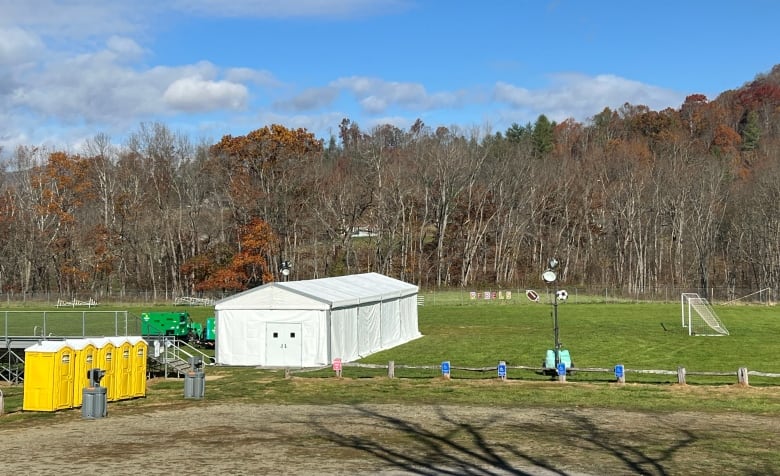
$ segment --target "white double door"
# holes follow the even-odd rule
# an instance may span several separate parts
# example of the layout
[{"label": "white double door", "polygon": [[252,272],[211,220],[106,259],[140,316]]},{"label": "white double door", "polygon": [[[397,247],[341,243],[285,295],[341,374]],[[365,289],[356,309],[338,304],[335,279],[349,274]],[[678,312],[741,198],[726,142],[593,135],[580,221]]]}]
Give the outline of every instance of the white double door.
[{"label": "white double door", "polygon": [[274,367],[302,367],[302,323],[278,323],[268,322],[266,326],[266,365]]}]

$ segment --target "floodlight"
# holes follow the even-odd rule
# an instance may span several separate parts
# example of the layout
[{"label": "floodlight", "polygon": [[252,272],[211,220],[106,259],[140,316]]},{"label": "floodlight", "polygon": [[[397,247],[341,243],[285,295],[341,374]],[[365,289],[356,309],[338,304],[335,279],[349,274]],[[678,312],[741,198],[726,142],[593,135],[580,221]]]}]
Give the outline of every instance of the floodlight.
[{"label": "floodlight", "polygon": [[284,277],[289,276],[290,272],[291,265],[290,262],[285,260],[280,263],[279,271]]}]

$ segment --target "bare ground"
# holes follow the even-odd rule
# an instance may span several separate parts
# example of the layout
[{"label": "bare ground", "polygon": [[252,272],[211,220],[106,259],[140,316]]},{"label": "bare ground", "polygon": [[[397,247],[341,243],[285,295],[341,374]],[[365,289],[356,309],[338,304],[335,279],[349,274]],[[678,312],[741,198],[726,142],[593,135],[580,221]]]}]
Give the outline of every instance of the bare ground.
[{"label": "bare ground", "polygon": [[[5,425],[0,418],[0,474],[38,475],[107,474],[333,475],[460,474],[491,475],[514,474],[548,475],[655,474],[777,474],[770,461],[771,443],[780,431],[780,416],[682,413],[655,414],[597,409],[492,408],[488,407],[379,405],[278,405],[213,403],[205,400],[189,400],[173,406],[135,408],[109,405],[109,416],[95,420],[83,419],[79,410],[65,412],[56,418]],[[755,449],[750,456],[723,452],[732,442],[743,447],[747,437]]]}]

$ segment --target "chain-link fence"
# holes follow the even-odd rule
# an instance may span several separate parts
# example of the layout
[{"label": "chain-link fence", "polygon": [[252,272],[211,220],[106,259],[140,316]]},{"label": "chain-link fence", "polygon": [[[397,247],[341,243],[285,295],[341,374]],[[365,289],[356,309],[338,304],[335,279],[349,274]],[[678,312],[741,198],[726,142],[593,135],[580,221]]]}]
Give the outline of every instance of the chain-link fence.
[{"label": "chain-link fence", "polygon": [[36,337],[44,339],[50,336],[66,337],[117,336],[137,335],[140,331],[140,321],[126,311],[86,310],[13,310],[0,311],[0,332],[5,336],[15,336]]},{"label": "chain-link fence", "polygon": [[558,287],[526,287],[509,289],[489,286],[460,289],[420,290],[418,304],[423,305],[475,305],[488,303],[509,304],[525,304],[536,298],[541,302],[551,302],[557,290],[565,290],[568,302],[579,303],[602,303],[661,302],[669,303],[680,302],[682,293],[696,293],[715,304],[761,304],[770,305],[776,302],[777,296],[773,289],[767,288],[759,290],[754,289],[720,288],[713,287],[706,290],[675,287],[660,287],[634,292],[630,292],[620,288],[592,286],[571,286],[562,284]]},{"label": "chain-link fence", "polygon": [[[499,302],[507,304],[521,304],[528,303],[527,291],[532,290],[538,295],[540,300],[549,302],[556,289],[566,290],[569,302],[591,303],[664,302],[679,302],[682,293],[696,293],[715,304],[733,303],[756,304],[772,304],[777,302],[778,296],[776,290],[769,288],[760,289],[750,288],[712,287],[705,290],[687,287],[662,286],[637,290],[606,286],[568,285],[564,283],[556,288],[552,286],[545,287],[533,286],[504,287],[487,285],[462,288],[420,288],[420,304],[429,305],[473,304],[491,302]],[[214,302],[230,295],[226,293],[198,296],[183,296],[166,293],[155,293],[147,291],[116,295],[65,297],[50,293],[0,294],[0,308],[4,300],[9,306],[22,304],[63,309],[99,309],[101,305],[110,306],[156,304],[161,303],[173,305],[204,305],[213,306]]]}]

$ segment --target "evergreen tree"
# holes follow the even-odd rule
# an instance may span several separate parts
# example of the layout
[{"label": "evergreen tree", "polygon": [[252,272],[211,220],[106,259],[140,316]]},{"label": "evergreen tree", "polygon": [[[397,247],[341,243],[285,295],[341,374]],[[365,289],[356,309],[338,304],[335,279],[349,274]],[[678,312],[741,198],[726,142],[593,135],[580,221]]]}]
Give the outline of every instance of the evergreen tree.
[{"label": "evergreen tree", "polygon": [[506,137],[509,142],[516,144],[523,142],[526,138],[531,136],[532,132],[532,127],[530,123],[525,126],[521,126],[516,123],[512,123],[512,125],[507,129],[506,133]]},{"label": "evergreen tree", "polygon": [[535,153],[537,157],[544,157],[552,151],[554,146],[554,133],[555,123],[550,121],[543,113],[538,118],[533,127],[532,138]]},{"label": "evergreen tree", "polygon": [[741,149],[744,151],[752,151],[757,148],[761,133],[758,121],[758,114],[754,111],[750,111],[744,116],[741,126],[741,130],[742,144]]}]

